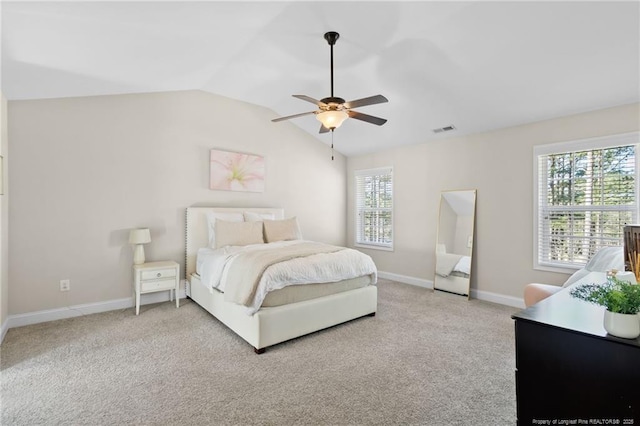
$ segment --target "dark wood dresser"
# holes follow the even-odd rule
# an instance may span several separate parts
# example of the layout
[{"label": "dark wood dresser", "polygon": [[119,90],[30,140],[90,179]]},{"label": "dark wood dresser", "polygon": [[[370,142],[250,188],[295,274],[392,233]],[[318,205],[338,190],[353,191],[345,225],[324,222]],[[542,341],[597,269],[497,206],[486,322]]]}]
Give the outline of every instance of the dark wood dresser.
[{"label": "dark wood dresser", "polygon": [[517,415],[519,425],[548,424],[559,424],[640,425],[640,338],[634,340],[617,338],[607,334],[603,327],[603,316],[604,308],[581,301],[571,297],[568,289],[564,289],[550,297],[514,315],[516,347],[516,381]]}]

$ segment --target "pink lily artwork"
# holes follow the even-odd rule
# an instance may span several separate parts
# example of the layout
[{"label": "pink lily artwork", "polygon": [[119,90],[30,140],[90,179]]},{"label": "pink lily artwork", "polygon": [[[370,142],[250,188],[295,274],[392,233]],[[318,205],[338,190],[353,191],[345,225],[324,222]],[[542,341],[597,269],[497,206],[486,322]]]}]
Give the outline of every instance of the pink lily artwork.
[{"label": "pink lily artwork", "polygon": [[222,190],[252,192],[264,192],[265,162],[262,156],[234,152],[217,150],[210,150],[210,189],[215,190]]}]

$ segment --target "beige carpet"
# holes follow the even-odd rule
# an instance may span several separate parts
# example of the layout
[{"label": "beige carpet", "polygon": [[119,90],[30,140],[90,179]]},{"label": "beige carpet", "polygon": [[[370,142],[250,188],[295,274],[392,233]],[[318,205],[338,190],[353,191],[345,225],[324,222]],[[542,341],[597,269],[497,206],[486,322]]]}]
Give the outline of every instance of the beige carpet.
[{"label": "beige carpet", "polygon": [[189,299],[178,310],[170,302],[143,306],[138,317],[129,309],[34,325],[9,330],[0,349],[2,425],[221,425],[232,424],[377,425],[406,424],[439,425],[515,425],[514,344],[513,321],[509,318],[515,309],[380,279],[378,315],[357,320],[269,348],[264,355],[255,355],[251,347]]}]

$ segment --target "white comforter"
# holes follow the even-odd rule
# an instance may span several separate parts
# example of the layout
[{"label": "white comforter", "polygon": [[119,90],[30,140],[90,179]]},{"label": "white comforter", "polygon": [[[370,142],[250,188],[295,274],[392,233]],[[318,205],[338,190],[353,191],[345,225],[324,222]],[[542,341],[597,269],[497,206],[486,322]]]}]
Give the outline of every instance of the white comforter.
[{"label": "white comforter", "polygon": [[[252,303],[247,308],[247,312],[250,316],[259,309],[268,292],[292,285],[333,282],[367,275],[371,277],[371,283],[375,284],[377,280],[377,269],[371,258],[363,253],[352,249],[346,249],[335,252],[319,254],[300,258],[296,258],[275,264],[266,269],[260,281]],[[299,244],[301,240],[242,246],[230,246],[214,250],[207,248],[199,249],[197,258],[196,271],[200,275],[202,283],[211,290],[215,288],[224,292],[226,284],[226,275],[228,268],[238,253],[249,250],[268,250],[274,247]]]}]

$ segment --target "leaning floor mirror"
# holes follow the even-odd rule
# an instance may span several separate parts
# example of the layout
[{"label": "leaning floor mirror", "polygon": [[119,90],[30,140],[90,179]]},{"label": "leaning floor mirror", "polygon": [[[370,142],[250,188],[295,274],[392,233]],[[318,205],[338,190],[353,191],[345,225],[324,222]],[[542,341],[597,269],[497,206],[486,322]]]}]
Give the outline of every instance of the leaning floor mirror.
[{"label": "leaning floor mirror", "polygon": [[469,297],[471,265],[474,241],[473,242],[475,215],[476,190],[458,190],[454,191],[445,191],[441,192],[436,245],[436,261],[434,285],[434,289],[462,295]]}]

